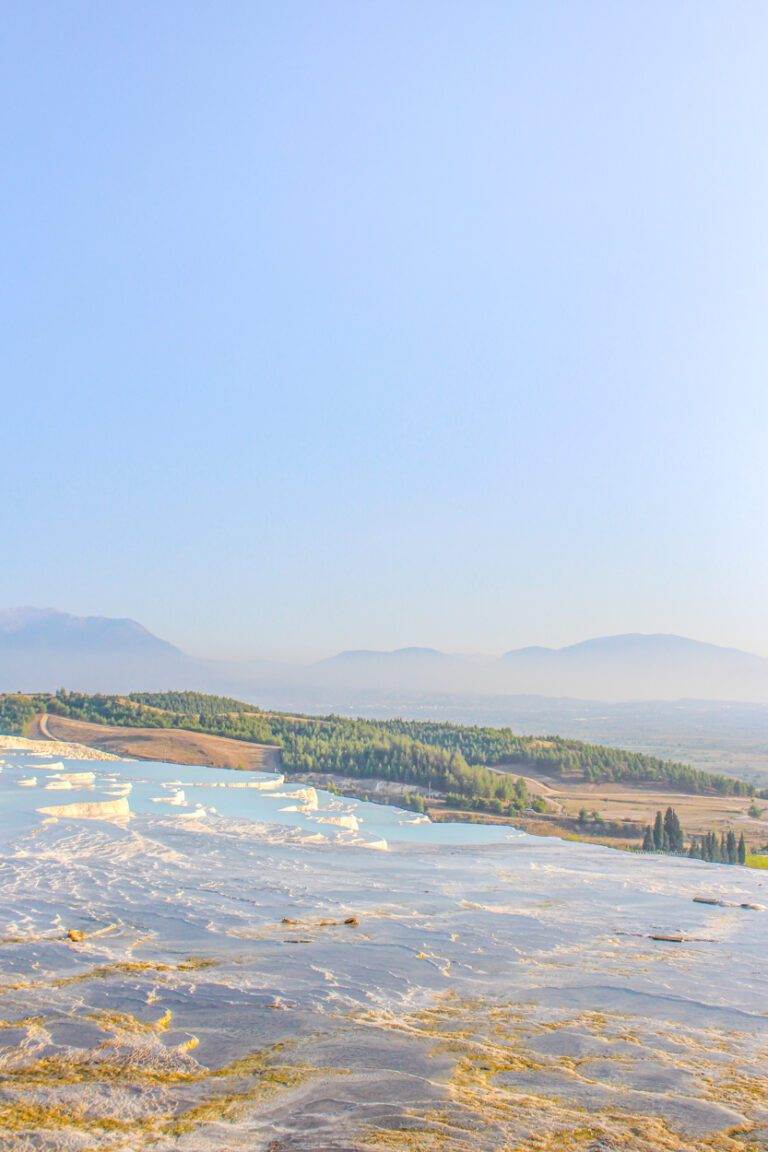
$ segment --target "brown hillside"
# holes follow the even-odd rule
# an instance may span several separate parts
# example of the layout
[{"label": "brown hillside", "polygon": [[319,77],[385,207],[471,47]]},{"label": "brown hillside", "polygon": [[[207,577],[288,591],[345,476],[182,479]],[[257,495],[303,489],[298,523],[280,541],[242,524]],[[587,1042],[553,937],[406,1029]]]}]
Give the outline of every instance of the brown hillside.
[{"label": "brown hillside", "polygon": [[194,764],[250,770],[278,770],[280,766],[280,749],[274,746],[263,745],[179,729],[127,728],[94,724],[49,714],[36,716],[28,734],[34,739],[52,739],[75,742],[123,757],[183,764]]}]

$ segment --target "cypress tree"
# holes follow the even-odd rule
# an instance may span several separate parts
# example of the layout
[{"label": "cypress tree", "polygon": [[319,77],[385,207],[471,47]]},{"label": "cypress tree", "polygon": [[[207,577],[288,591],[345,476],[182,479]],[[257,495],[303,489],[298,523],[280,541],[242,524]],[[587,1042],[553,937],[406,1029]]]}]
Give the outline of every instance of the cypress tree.
[{"label": "cypress tree", "polygon": [[726,839],[726,859],[729,864],[736,864],[738,861],[736,834],[731,830],[729,830]]},{"label": "cypress tree", "polygon": [[673,851],[674,827],[674,813],[672,808],[668,807],[664,815],[663,824],[665,844],[668,851]]},{"label": "cypress tree", "polygon": [[654,846],[656,851],[664,851],[664,833],[663,820],[661,811],[657,811],[653,831]]},{"label": "cypress tree", "polygon": [[745,841],[743,831],[739,838],[737,849],[737,853],[738,863],[741,865],[746,865],[746,856],[747,854]]},{"label": "cypress tree", "polygon": [[669,806],[664,818],[664,829],[669,852],[680,853],[684,850],[684,836],[681,824],[678,816],[674,809]]},{"label": "cypress tree", "polygon": [[642,848],[643,852],[653,852],[655,849],[653,830],[649,824],[645,829]]}]

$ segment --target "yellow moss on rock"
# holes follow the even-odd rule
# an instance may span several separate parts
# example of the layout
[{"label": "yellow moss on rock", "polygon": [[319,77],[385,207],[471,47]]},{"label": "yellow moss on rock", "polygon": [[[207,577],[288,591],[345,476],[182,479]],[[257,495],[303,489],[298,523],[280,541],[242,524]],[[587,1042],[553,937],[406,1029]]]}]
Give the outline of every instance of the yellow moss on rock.
[{"label": "yellow moss on rock", "polygon": [[98,965],[79,973],[64,977],[56,977],[49,981],[41,980],[37,981],[23,980],[0,985],[0,995],[23,990],[47,989],[58,989],[85,982],[94,979],[105,979],[114,976],[139,974],[150,972],[162,974],[203,970],[216,966],[218,961],[204,957],[191,957],[176,964],[144,961],[117,961],[110,964]]},{"label": "yellow moss on rock", "polygon": [[131,1013],[123,1013],[101,1010],[85,1015],[87,1019],[97,1024],[100,1028],[115,1033],[141,1034],[163,1032],[169,1027],[172,1020],[172,1012],[169,1008],[161,1017],[154,1021],[143,1021]]},{"label": "yellow moss on rock", "polygon": [[[411,1115],[397,1129],[370,1129],[364,1134],[363,1147],[373,1150],[399,1149],[429,1152],[463,1152],[477,1148],[477,1139],[468,1141],[463,1124],[468,1121],[475,1133],[481,1127],[499,1152],[585,1152],[601,1145],[629,1152],[750,1152],[752,1122],[697,1138],[684,1135],[659,1115],[639,1115],[623,1105],[619,1091],[613,1104],[601,1107],[577,1104],[578,1092],[568,1095],[567,1080],[576,1086],[602,1086],[601,1076],[589,1076],[592,1057],[531,1053],[526,1044],[527,1038],[574,1029],[611,1041],[630,1041],[641,1052],[648,1051],[648,1038],[643,1042],[628,1026],[627,1014],[587,1011],[543,1021],[523,1005],[489,1004],[448,994],[431,1007],[402,1017],[368,1010],[357,1015],[357,1023],[435,1043],[440,1052],[457,1057],[445,1091],[453,1109],[449,1119],[441,1109],[425,1109],[419,1116]],[[763,1083],[743,1073],[725,1080],[727,1104],[757,1120],[766,1097]],[[677,1060],[661,1049],[657,1057],[702,1079],[701,1064],[706,1048],[703,1038],[692,1039],[693,1051]],[[736,1067],[743,1058],[736,1035],[728,1048]],[[560,1093],[547,1087],[548,1078],[553,1075],[564,1085]],[[522,1080],[505,1081],[505,1073],[534,1073]],[[620,1062],[630,1067],[636,1062],[624,1053]],[[686,1031],[675,1030],[676,1040]],[[720,1078],[726,1069],[718,1064]]]},{"label": "yellow moss on rock", "polygon": [[[115,1061],[74,1061],[59,1057],[44,1058],[24,1068],[10,1071],[5,1077],[6,1091],[21,1090],[25,1096],[0,1103],[0,1130],[6,1133],[72,1128],[84,1133],[115,1134],[131,1133],[131,1150],[165,1137],[177,1138],[209,1123],[233,1120],[245,1106],[298,1087],[313,1077],[343,1075],[345,1070],[321,1068],[299,1063],[289,1065],[277,1062],[275,1058],[286,1049],[287,1044],[276,1044],[214,1069],[197,1068],[169,1072]],[[105,1082],[157,1084],[167,1087],[197,1084],[214,1089],[208,1095],[180,1109],[155,1109],[146,1116],[125,1120],[116,1116],[93,1115],[83,1108],[71,1108],[30,1100],[30,1092],[37,1088],[59,1088],[92,1080]]]}]

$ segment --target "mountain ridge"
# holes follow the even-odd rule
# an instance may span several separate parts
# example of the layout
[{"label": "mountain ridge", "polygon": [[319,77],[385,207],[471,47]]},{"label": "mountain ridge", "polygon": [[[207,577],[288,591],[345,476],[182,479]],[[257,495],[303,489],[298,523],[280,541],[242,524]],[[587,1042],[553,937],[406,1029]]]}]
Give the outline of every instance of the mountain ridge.
[{"label": "mountain ridge", "polygon": [[765,659],[756,654],[735,647],[719,645],[673,633],[621,633],[589,638],[559,647],[533,646],[509,650],[502,655],[502,659],[530,652],[556,653],[592,651],[601,649],[606,650],[614,650],[620,647],[646,650],[652,647],[669,649],[678,651],[687,650],[699,652],[707,651],[736,654],[758,660]]},{"label": "mountain ridge", "polygon": [[0,611],[0,648],[34,643],[40,646],[61,647],[74,642],[81,648],[125,647],[181,654],[181,650],[150,632],[145,626],[128,617],[117,618],[102,616],[80,616],[50,608],[23,606]]},{"label": "mountain ridge", "polygon": [[0,690],[52,690],[61,686],[84,691],[122,692],[176,687],[245,695],[256,701],[263,693],[303,695],[326,691],[342,701],[354,692],[376,694],[422,693],[426,700],[439,694],[530,695],[598,700],[709,699],[768,703],[768,660],[755,654],[669,633],[628,633],[588,638],[559,648],[532,646],[511,649],[500,656],[462,655],[416,645],[389,650],[347,649],[309,665],[280,664],[272,661],[224,661],[192,657],[129,617],[79,616],[49,608],[22,607],[0,611]]}]

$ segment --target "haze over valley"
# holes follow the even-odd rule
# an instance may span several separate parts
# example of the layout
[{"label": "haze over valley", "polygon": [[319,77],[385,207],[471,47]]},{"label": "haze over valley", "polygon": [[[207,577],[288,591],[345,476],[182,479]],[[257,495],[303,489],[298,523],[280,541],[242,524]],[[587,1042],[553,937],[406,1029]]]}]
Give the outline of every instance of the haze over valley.
[{"label": "haze over valley", "polygon": [[559,649],[536,647],[508,651],[499,656],[463,656],[415,646],[391,651],[348,650],[307,665],[264,660],[220,661],[193,658],[132,620],[76,616],[52,609],[18,608],[0,612],[0,689],[50,690],[60,685],[90,691],[128,691],[162,686],[194,687],[211,692],[236,687],[241,691],[325,692],[340,697],[350,694],[477,694],[534,695],[608,701],[693,699],[768,703],[768,660],[757,655],[678,636],[632,634],[593,638]]}]

